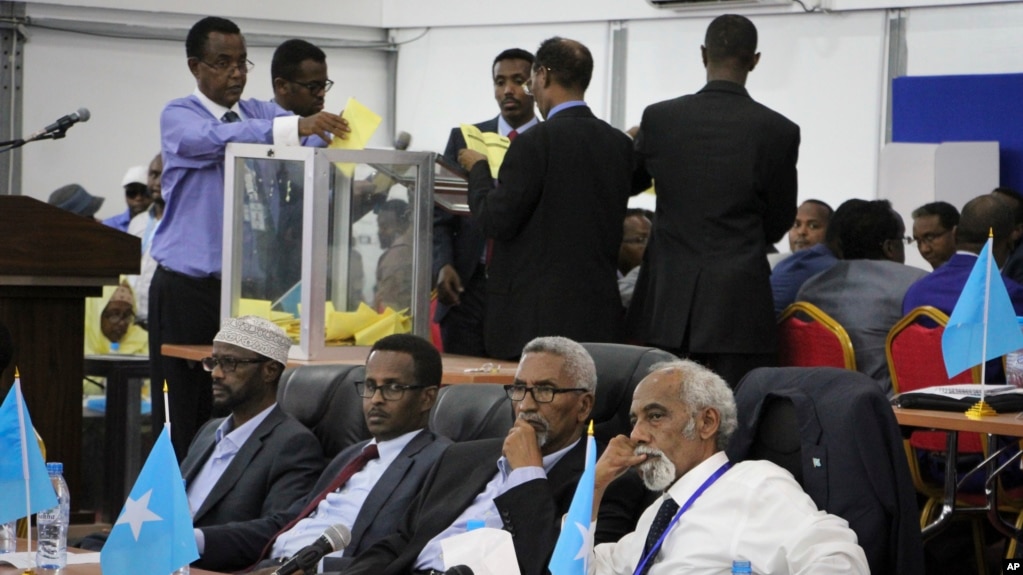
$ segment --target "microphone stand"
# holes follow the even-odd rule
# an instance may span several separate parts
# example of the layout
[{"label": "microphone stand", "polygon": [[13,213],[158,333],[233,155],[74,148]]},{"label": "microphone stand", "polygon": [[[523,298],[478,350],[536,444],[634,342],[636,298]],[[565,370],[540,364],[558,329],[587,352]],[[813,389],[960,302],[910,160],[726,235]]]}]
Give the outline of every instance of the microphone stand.
[{"label": "microphone stand", "polygon": [[22,139],[18,139],[0,142],[0,147],[8,146],[4,148],[0,148],[0,153],[4,153],[23,146],[28,143],[46,139],[51,139],[55,140],[64,138],[66,135],[67,128],[63,128],[26,140]]}]

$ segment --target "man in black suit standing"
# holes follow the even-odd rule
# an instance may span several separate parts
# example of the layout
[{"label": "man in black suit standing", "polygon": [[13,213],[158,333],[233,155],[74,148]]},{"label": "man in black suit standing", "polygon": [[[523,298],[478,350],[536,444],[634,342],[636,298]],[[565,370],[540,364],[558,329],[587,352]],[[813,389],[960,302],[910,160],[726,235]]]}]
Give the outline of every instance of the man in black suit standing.
[{"label": "man in black suit standing", "polygon": [[458,161],[469,171],[469,206],[487,238],[493,239],[487,282],[487,301],[484,327],[487,356],[497,358],[517,358],[523,346],[535,336],[560,335],[579,341],[608,342],[619,340],[623,308],[617,286],[617,261],[628,197],[632,192],[633,157],[631,140],[623,133],[597,118],[582,99],[592,76],[593,60],[589,50],[577,41],[556,37],[543,41],[536,55],[529,82],[535,101],[546,121],[516,138],[508,150],[495,185],[485,158],[475,151],[461,150]]},{"label": "man in black suit standing", "polygon": [[[484,356],[483,331],[486,288],[486,242],[476,218],[459,216],[442,210],[436,210],[434,221],[434,250],[433,271],[437,289],[438,303],[434,320],[440,323],[445,352],[465,355]],[[502,51],[495,59],[492,66],[492,76],[495,99],[500,106],[500,114],[494,118],[474,125],[482,132],[492,132],[513,139],[538,123],[534,113],[533,97],[524,91],[524,85],[529,78],[534,57],[530,52],[517,48]],[[452,129],[444,154],[451,163],[457,163],[459,150],[467,147],[460,127]]]},{"label": "man in black suit standing", "polygon": [[767,247],[781,239],[793,222],[796,212],[797,182],[796,164],[800,139],[799,127],[783,116],[752,100],[744,86],[748,75],[759,62],[756,27],[746,17],[722,15],[709,24],[702,52],[708,83],[700,92],[651,105],[645,110],[636,143],[640,176],[653,176],[657,190],[656,218],[627,319],[629,337],[702,362],[734,386],[748,370],[776,363],[776,330],[766,253]]}]

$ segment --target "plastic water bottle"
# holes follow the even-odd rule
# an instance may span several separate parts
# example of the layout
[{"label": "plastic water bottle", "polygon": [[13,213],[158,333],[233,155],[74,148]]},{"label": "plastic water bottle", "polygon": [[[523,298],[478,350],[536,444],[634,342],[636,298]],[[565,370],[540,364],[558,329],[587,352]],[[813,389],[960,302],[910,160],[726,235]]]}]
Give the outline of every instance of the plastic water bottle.
[{"label": "plastic water bottle", "polygon": [[178,569],[174,571],[171,575],[190,575],[190,568],[189,564],[185,564],[185,565]]},{"label": "plastic water bottle", "polygon": [[37,513],[38,539],[38,547],[36,557],[36,564],[39,568],[48,569],[59,569],[66,566],[66,549],[69,518],[70,498],[67,485],[62,475],[63,465],[58,462],[51,462],[46,464],[47,470],[58,499],[58,505],[50,509]]},{"label": "plastic water bottle", "polygon": [[[1008,353],[1005,357],[1005,364],[1007,383],[1014,385],[1017,387],[1023,387],[1023,349]],[[1017,317],[1017,321],[1021,330],[1023,328],[1023,317]]]},{"label": "plastic water bottle", "polygon": [[731,573],[734,575],[752,575],[751,563],[749,560],[741,559],[733,560]]},{"label": "plastic water bottle", "polygon": [[6,523],[0,523],[0,554],[15,552],[16,550],[16,536],[17,532],[16,525],[16,521],[11,521]]}]

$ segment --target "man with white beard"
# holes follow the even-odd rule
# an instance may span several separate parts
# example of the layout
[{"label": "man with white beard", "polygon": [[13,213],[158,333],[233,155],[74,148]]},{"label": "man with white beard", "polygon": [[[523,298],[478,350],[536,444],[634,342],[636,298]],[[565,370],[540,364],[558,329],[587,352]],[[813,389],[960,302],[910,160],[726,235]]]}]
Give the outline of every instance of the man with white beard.
[{"label": "man with white beard", "polygon": [[635,530],[617,542],[597,545],[589,569],[590,574],[731,574],[734,561],[749,561],[754,574],[869,574],[867,559],[847,521],[819,510],[789,472],[768,461],[729,462],[724,450],[737,425],[736,409],[731,390],[718,375],[692,361],[681,360],[654,365],[649,375],[635,389],[630,412],[634,427],[630,437],[615,436],[597,463],[594,500],[596,510],[609,483],[634,466],[648,488],[665,494],[644,512]]}]

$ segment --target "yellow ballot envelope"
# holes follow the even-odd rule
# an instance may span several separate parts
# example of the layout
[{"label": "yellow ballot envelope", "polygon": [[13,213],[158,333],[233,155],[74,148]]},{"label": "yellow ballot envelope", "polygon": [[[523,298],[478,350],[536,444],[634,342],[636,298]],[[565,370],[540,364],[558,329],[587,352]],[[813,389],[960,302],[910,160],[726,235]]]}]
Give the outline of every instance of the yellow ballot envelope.
[{"label": "yellow ballot envelope", "polygon": [[[331,140],[329,148],[336,149],[363,150],[369,140],[382,121],[381,117],[355,99],[349,97],[341,117],[347,121],[351,131],[347,139],[335,138]],[[347,177],[351,178],[354,172],[354,164],[348,163],[338,163],[337,166]]]}]

